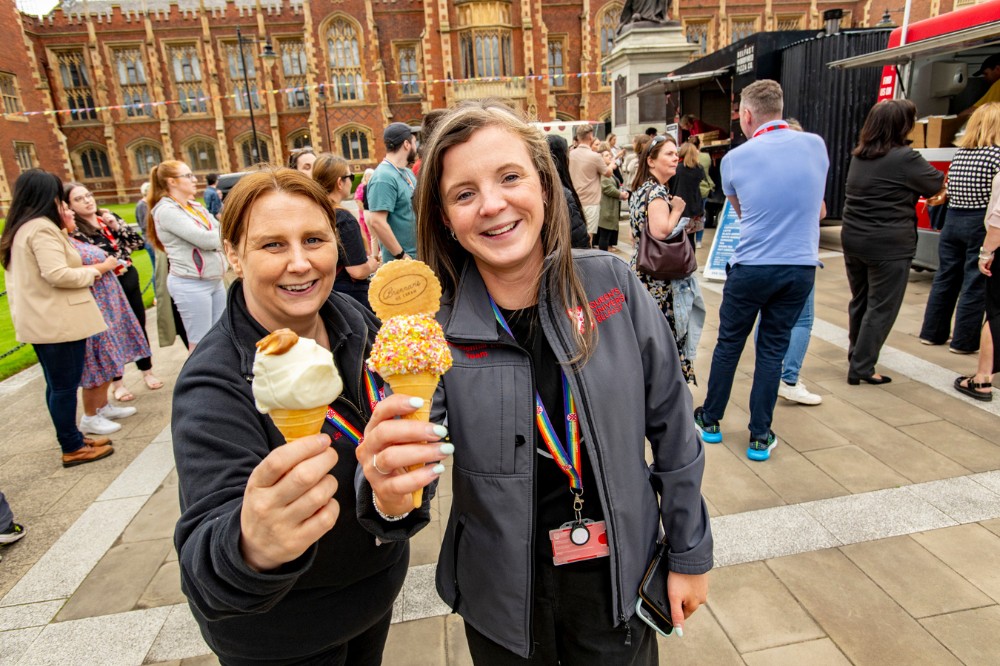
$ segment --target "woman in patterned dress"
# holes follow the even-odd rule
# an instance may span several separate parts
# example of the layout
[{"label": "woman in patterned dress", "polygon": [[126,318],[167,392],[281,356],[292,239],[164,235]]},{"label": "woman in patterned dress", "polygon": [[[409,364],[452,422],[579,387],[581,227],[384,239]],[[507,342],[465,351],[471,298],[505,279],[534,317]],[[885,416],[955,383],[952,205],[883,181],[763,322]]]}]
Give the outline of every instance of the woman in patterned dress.
[{"label": "woman in patterned dress", "polygon": [[[131,252],[144,246],[142,236],[131,230],[122,219],[110,211],[98,208],[94,196],[85,185],[75,182],[69,182],[64,185],[64,201],[75,214],[76,230],[74,236],[79,240],[94,245],[123,262],[124,266],[115,272],[141,330],[145,333],[145,307],[138,272],[131,260]],[[151,357],[137,359],[136,366],[141,371],[146,387],[151,390],[162,388],[163,384],[153,373]],[[135,396],[124,386],[121,376],[115,376],[111,386],[115,399],[124,402],[132,401]]]},{"label": "woman in patterned dress", "polygon": [[678,151],[674,138],[667,136],[657,136],[646,146],[639,160],[629,202],[630,224],[633,240],[633,251],[630,264],[642,283],[649,291],[665,316],[676,341],[684,378],[689,383],[695,383],[695,375],[692,362],[685,350],[687,346],[687,333],[678,338],[674,307],[674,293],[671,281],[657,280],[638,270],[636,266],[639,244],[638,240],[643,226],[649,222],[655,238],[665,238],[673,232],[681,217],[686,204],[679,196],[670,196],[666,184],[676,171],[678,163]]},{"label": "woman in patterned dress", "polygon": [[[81,432],[103,435],[118,431],[122,426],[112,421],[136,414],[136,408],[111,405],[108,401],[108,388],[115,376],[121,376],[125,364],[150,355],[149,345],[130,307],[124,292],[111,271],[97,279],[91,287],[91,291],[108,327],[106,330],[87,339],[84,369],[82,379],[84,413],[80,425]],[[71,209],[65,208],[63,212],[62,225],[70,235],[70,242],[79,253],[84,265],[100,264],[108,258],[108,254],[96,246],[81,240],[74,235],[77,229],[75,215]]]}]

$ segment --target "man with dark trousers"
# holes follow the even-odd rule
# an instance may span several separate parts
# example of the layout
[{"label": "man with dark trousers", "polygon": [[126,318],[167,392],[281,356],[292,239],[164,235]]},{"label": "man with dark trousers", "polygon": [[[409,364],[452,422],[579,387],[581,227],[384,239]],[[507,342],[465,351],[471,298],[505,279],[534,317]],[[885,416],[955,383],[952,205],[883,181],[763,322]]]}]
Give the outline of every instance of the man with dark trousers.
[{"label": "man with dark trousers", "polygon": [[722,442],[721,423],[729,399],[737,364],[756,319],[760,316],[750,408],[748,459],[766,461],[778,441],[771,427],[783,357],[789,344],[790,333],[814,284],[818,257],[819,226],[829,160],[823,139],[814,134],[792,131],[782,118],[783,94],[779,83],[761,79],[743,90],[739,110],[741,129],[750,140],[725,155],[721,165],[723,190],[741,221],[739,243],[727,267],[727,278],[719,314],[719,328],[704,405],[694,410],[696,428],[705,443]]}]

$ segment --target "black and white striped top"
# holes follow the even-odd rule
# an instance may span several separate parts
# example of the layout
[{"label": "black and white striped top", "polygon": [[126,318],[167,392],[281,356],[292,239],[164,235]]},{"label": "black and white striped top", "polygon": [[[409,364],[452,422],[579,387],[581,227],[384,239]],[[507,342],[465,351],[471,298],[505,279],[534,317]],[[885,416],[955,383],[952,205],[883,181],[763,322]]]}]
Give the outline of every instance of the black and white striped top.
[{"label": "black and white striped top", "polygon": [[961,148],[956,153],[948,173],[948,207],[958,209],[984,209],[988,206],[993,178],[1000,170],[1000,146],[987,146],[978,148]]}]

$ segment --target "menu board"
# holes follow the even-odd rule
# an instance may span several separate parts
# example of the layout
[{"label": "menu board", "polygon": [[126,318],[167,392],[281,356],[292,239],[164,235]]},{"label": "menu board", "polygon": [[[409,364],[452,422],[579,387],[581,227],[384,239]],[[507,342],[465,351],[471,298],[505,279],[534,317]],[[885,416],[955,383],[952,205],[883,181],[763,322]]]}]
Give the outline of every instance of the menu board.
[{"label": "menu board", "polygon": [[708,280],[726,281],[726,265],[734,253],[740,239],[740,220],[728,199],[718,217],[718,223],[710,252],[703,273]]}]

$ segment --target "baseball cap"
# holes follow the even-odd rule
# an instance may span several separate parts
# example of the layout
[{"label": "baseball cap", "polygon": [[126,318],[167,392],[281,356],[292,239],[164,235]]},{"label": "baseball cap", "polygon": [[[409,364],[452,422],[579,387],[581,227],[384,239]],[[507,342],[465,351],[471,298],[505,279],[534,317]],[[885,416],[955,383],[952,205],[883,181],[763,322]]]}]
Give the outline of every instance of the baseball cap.
[{"label": "baseball cap", "polygon": [[972,74],[972,76],[977,77],[982,76],[985,70],[1000,66],[1000,53],[994,54],[987,57],[977,71]]},{"label": "baseball cap", "polygon": [[383,133],[383,140],[387,147],[394,149],[413,136],[412,130],[407,124],[400,122],[393,122],[386,127]]}]

